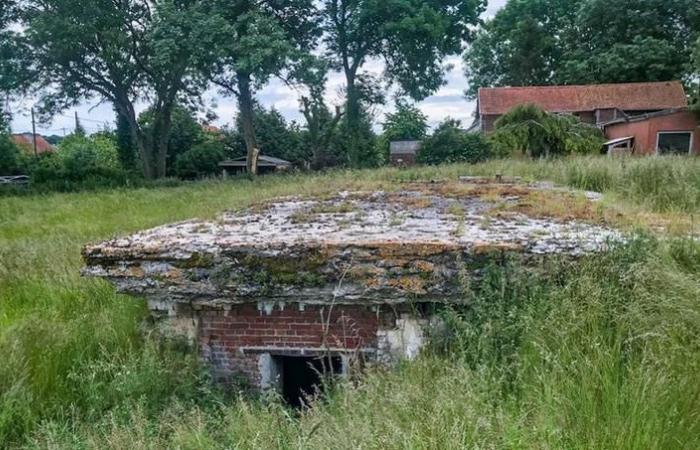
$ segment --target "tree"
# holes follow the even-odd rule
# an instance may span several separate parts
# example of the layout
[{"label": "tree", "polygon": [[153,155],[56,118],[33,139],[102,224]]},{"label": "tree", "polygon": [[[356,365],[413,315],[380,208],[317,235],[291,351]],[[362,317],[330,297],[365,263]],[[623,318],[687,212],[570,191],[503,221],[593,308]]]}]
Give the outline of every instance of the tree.
[{"label": "tree", "polygon": [[[215,44],[226,31],[226,23],[218,16],[209,12],[202,1],[159,0],[154,2],[98,0],[92,1],[88,8],[82,0],[27,0],[22,15],[24,30],[23,37],[31,50],[37,84],[42,90],[42,111],[46,116],[91,98],[111,102],[128,123],[133,142],[139,153],[145,176],[149,178],[163,177],[166,172],[167,145],[171,126],[171,114],[180,97],[196,98],[205,85],[205,74],[215,53]],[[152,128],[147,134],[137,122],[134,103],[149,100],[154,115]]]},{"label": "tree", "polygon": [[427,117],[416,106],[401,100],[397,100],[395,106],[396,110],[392,113],[388,113],[385,117],[385,121],[382,125],[383,131],[378,140],[378,148],[380,153],[385,161],[389,158],[390,141],[407,140],[422,140],[426,136],[428,128]]},{"label": "tree", "polygon": [[432,135],[424,140],[417,155],[417,161],[426,164],[437,164],[463,162],[474,163],[482,161],[491,156],[491,148],[481,133],[468,133],[461,129],[461,121],[447,118],[436,128]]},{"label": "tree", "polygon": [[[190,109],[177,103],[172,109],[170,123],[170,131],[166,146],[167,175],[171,175],[173,171],[172,163],[174,163],[178,155],[183,153],[189,150],[204,139],[204,134],[201,126],[194,114]],[[152,134],[154,131],[156,114],[153,108],[149,108],[141,113],[138,118],[138,123],[145,134]]]},{"label": "tree", "polygon": [[691,89],[693,90],[691,101],[691,107],[694,112],[700,117],[700,36],[696,43],[693,61],[693,74],[691,75],[692,85]]},{"label": "tree", "polygon": [[[302,146],[300,130],[294,122],[288,124],[283,115],[274,108],[267,110],[256,102],[254,106],[253,124],[257,142],[265,151],[266,155],[288,160],[298,165],[304,165],[310,158],[310,152]],[[232,140],[233,156],[239,156],[246,155],[247,149],[244,134],[245,133],[242,114],[239,114],[236,119],[236,133]]]},{"label": "tree", "polygon": [[304,116],[306,124],[302,139],[304,143],[309,149],[311,154],[309,164],[312,169],[316,170],[338,164],[338,155],[333,152],[331,144],[338,131],[338,125],[344,114],[340,107],[336,107],[333,113],[327,105],[324,98],[329,65],[327,60],[320,58],[308,58],[295,68],[293,76],[308,92],[300,97],[300,111]]},{"label": "tree", "polygon": [[29,52],[19,34],[13,27],[19,19],[19,5],[17,0],[0,0],[0,102],[2,102],[21,87],[25,82],[27,77],[31,71],[27,59]]},{"label": "tree", "polygon": [[486,2],[482,0],[324,0],[322,10],[325,35],[324,41],[334,68],[343,72],[346,83],[346,104],[345,119],[350,141],[350,161],[354,166],[361,163],[359,132],[362,120],[362,112],[373,99],[366,94],[374,94],[372,79],[362,68],[368,60],[376,58],[385,62],[384,78],[386,82],[398,85],[403,94],[415,99],[421,99],[438,89],[445,81],[443,60],[447,55],[460,53],[462,42],[471,38],[470,26],[476,24]]},{"label": "tree", "polygon": [[557,156],[571,154],[582,154],[599,152],[604,141],[602,133],[597,127],[582,122],[573,115],[562,115],[549,113],[537,106],[525,104],[515,107],[499,118],[496,122],[494,132],[488,137],[494,148],[494,153],[500,156],[511,156],[522,154],[533,158]]},{"label": "tree", "polygon": [[128,170],[131,170],[137,167],[137,160],[138,156],[134,144],[128,119],[115,109],[116,122],[115,139],[120,161],[123,167]]},{"label": "tree", "polygon": [[256,136],[254,122],[255,92],[265,84],[273,76],[280,76],[293,60],[300,57],[314,45],[316,34],[315,8],[312,0],[265,0],[258,2],[252,2],[245,0],[215,0],[216,11],[226,18],[230,31],[225,42],[219,46],[221,54],[212,78],[213,82],[222,88],[224,92],[237,98],[239,110],[239,118],[246,147],[248,174],[257,174],[257,158],[260,153],[260,147]]},{"label": "tree", "polygon": [[14,175],[20,171],[20,151],[11,139],[9,132],[9,122],[5,114],[0,109],[0,176]]},{"label": "tree", "polygon": [[465,53],[465,72],[470,86],[467,95],[474,99],[479,87],[532,85],[659,81],[683,78],[687,76],[692,43],[699,33],[697,0],[625,0],[614,2],[602,0],[512,0],[491,20],[486,22],[477,34],[477,38]]},{"label": "tree", "polygon": [[218,164],[225,159],[225,150],[222,142],[212,141],[206,141],[195,145],[190,149],[177,155],[174,167],[176,175],[181,178],[198,178],[215,174],[220,171]]}]

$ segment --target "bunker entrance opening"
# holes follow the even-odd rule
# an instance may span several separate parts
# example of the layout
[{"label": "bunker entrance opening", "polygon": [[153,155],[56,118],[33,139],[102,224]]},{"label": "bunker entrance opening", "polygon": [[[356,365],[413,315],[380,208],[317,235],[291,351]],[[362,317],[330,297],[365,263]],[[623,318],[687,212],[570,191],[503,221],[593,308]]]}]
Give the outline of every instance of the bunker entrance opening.
[{"label": "bunker entrance opening", "polygon": [[276,364],[280,371],[280,383],[281,393],[285,401],[291,406],[298,408],[308,405],[309,399],[323,391],[323,377],[337,375],[343,373],[343,364],[340,356],[305,357],[297,356],[274,356]]}]

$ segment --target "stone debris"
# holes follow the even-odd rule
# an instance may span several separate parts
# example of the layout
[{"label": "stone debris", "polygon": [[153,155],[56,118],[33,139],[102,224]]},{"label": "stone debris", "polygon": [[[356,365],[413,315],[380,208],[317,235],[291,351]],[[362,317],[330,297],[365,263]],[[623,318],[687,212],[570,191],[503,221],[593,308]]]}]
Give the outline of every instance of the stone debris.
[{"label": "stone debris", "polygon": [[333,197],[312,199],[286,198],[236,212],[228,212],[211,221],[192,220],[163,226],[84,247],[85,275],[105,278],[115,283],[120,291],[145,296],[152,302],[186,302],[193,305],[220,306],[261,300],[290,300],[311,303],[400,303],[420,298],[426,301],[456,301],[462,297],[458,279],[466,272],[476,277],[492,254],[514,253],[526,259],[554,255],[575,256],[605,250],[610,242],[623,240],[621,233],[598,223],[525,214],[516,208],[530,192],[551,189],[560,195],[583,196],[590,202],[598,197],[552,187],[523,185],[519,180],[507,180],[518,189],[492,190],[504,184],[464,178],[460,183],[415,183],[398,192],[343,192]]}]

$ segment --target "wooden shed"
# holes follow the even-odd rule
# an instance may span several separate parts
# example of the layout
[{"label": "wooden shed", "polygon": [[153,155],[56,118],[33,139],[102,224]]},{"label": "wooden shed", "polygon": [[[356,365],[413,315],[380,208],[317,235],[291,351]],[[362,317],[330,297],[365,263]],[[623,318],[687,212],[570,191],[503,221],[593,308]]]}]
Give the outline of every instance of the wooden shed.
[{"label": "wooden shed", "polygon": [[[263,155],[259,155],[257,165],[259,173],[269,173],[283,171],[290,169],[294,165],[290,162],[279,158]],[[243,173],[247,171],[246,156],[239,157],[223,161],[219,165],[222,169],[224,175],[230,174]]]}]

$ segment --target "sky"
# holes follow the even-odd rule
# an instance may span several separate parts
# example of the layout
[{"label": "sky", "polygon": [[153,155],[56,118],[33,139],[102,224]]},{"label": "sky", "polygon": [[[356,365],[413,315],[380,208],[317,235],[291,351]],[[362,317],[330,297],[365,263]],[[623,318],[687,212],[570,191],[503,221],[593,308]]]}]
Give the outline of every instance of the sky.
[{"label": "sky", "polygon": [[[443,62],[454,67],[446,74],[447,84],[433,95],[416,104],[427,117],[431,128],[448,117],[462,120],[463,125],[469,125],[473,119],[475,102],[466,100],[464,94],[467,84],[463,74],[463,64],[460,56],[452,56]],[[45,135],[63,135],[72,132],[75,122],[74,116],[76,111],[83,127],[90,133],[104,129],[105,127],[114,128],[114,113],[110,103],[84,102],[84,104],[55,116],[51,122],[37,124],[37,133]],[[284,115],[287,120],[295,120],[303,125],[303,119],[299,111],[298,93],[278,80],[272,80],[266,87],[257,93],[257,100],[266,107],[274,107]],[[237,111],[235,99],[223,96],[213,89],[204,94],[204,102],[218,117],[214,124],[220,126],[232,123]],[[29,97],[15,102],[11,106],[13,115],[12,128],[14,133],[31,132],[31,118],[29,112],[34,100]],[[344,84],[343,74],[331,73],[327,84],[326,99],[329,104],[335,105],[343,104],[340,90]],[[505,4],[507,0],[491,0],[483,17],[490,17]],[[375,108],[377,123],[381,123],[383,115],[392,110],[392,99],[388,96],[387,105]],[[377,61],[371,61],[364,65],[364,69],[377,75],[381,74],[382,65]]]}]

